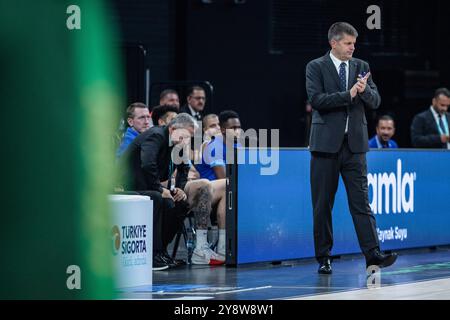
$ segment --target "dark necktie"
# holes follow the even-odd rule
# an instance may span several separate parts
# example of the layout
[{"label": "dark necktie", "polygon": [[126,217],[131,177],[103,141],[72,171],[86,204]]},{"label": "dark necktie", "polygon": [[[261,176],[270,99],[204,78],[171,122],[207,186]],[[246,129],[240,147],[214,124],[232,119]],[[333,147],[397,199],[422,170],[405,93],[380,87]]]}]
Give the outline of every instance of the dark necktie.
[{"label": "dark necktie", "polygon": [[342,62],[340,65],[339,72],[340,86],[341,84],[341,91],[345,91],[347,90],[346,77],[346,63]]},{"label": "dark necktie", "polygon": [[444,124],[442,119],[442,115],[438,114],[439,123],[440,129],[441,127],[441,131],[444,135],[446,133],[445,130]]}]

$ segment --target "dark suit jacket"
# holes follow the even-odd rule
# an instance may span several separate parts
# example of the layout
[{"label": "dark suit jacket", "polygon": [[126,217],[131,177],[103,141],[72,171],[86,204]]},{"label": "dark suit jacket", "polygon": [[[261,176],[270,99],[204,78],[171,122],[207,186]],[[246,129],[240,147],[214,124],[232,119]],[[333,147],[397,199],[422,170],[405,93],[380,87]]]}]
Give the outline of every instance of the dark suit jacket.
[{"label": "dark suit jacket", "polygon": [[[130,181],[126,186],[126,190],[133,190],[137,191],[152,190],[162,192],[161,182],[168,179],[171,154],[173,147],[169,147],[169,132],[167,127],[161,127],[157,126],[149,129],[135,138],[125,152],[124,157],[128,164],[130,177]],[[187,163],[173,166],[177,169],[176,182],[176,186],[183,189],[187,181],[189,166]]]},{"label": "dark suit jacket", "polygon": [[[441,142],[440,135],[435,119],[431,110],[429,109],[416,115],[413,120],[411,126],[411,140],[414,147],[421,148],[447,148],[447,144]],[[450,117],[448,113],[445,114],[448,123],[450,124]]]},{"label": "dark suit jacket", "polygon": [[202,120],[203,116],[201,112],[200,113],[199,112],[200,116],[199,118],[194,117],[192,114],[190,109],[187,104],[182,106],[181,105],[179,112],[180,113],[186,113],[192,116],[197,120]]},{"label": "dark suit jacket", "polygon": [[354,58],[349,61],[349,77],[348,90],[344,92],[340,91],[339,75],[328,53],[324,56],[309,62],[306,68],[306,88],[309,100],[313,109],[312,121],[309,147],[311,151],[334,153],[338,152],[343,142],[344,137],[347,113],[349,115],[348,136],[349,149],[354,153],[361,153],[369,151],[368,144],[367,121],[365,115],[365,107],[375,109],[379,107],[381,99],[376,86],[372,80],[372,76],[369,77],[365,91],[361,94],[357,94],[352,100],[349,91],[353,85],[357,82],[357,74],[370,71],[368,63],[359,59]]}]

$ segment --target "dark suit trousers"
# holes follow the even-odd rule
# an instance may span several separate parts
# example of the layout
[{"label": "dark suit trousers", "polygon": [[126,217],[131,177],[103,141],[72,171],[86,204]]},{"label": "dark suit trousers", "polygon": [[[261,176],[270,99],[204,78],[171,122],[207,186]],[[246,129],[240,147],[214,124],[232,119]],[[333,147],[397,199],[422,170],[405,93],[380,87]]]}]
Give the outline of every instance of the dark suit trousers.
[{"label": "dark suit trousers", "polygon": [[153,252],[154,256],[157,252],[162,252],[165,248],[163,244],[163,222],[164,212],[167,205],[162,197],[160,192],[151,190],[147,190],[145,191],[139,191],[139,194],[146,196],[148,196],[152,199],[153,203]]},{"label": "dark suit trousers", "polygon": [[185,201],[175,202],[171,199],[163,198],[160,192],[149,190],[136,192],[138,194],[148,196],[153,200],[153,254],[167,250],[167,247],[178,232],[182,230],[182,225],[189,210],[188,203]]},{"label": "dark suit trousers", "polygon": [[352,153],[349,148],[347,139],[346,137],[338,153],[333,153],[311,152],[311,173],[310,178],[313,208],[315,253],[317,260],[330,256],[333,244],[332,211],[339,180],[339,174],[341,174],[346,189],[349,206],[360,247],[363,253],[367,253],[369,250],[379,246],[376,230],[376,222],[370,208],[368,197],[367,166],[366,157],[366,153]]},{"label": "dark suit trousers", "polygon": [[187,201],[183,201],[175,202],[170,199],[163,199],[165,208],[162,230],[162,240],[163,246],[165,250],[174,238],[177,233],[181,231],[183,227],[184,221],[189,211],[189,206]]}]

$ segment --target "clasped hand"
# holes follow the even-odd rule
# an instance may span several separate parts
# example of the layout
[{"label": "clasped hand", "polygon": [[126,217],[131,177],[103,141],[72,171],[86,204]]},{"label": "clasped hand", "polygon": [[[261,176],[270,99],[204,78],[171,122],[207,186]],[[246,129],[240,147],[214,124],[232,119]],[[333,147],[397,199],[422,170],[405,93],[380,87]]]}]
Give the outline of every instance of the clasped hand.
[{"label": "clasped hand", "polygon": [[361,77],[361,75],[358,76],[357,81],[350,90],[351,97],[353,98],[359,93],[363,93],[365,90],[367,83],[367,81],[370,75],[370,72],[369,72],[363,77]]}]

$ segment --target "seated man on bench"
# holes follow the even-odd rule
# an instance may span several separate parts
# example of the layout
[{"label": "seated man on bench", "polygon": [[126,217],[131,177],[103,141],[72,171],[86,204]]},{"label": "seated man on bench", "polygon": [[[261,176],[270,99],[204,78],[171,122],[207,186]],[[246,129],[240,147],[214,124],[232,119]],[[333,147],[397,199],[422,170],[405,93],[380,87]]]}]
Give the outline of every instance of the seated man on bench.
[{"label": "seated man on bench", "polygon": [[[149,190],[159,192],[167,208],[160,219],[154,216],[154,221],[162,224],[162,244],[155,243],[154,250],[154,259],[165,261],[172,266],[177,263],[167,254],[167,247],[181,227],[187,212],[191,210],[195,216],[197,232],[196,246],[192,258],[192,263],[216,265],[224,263],[225,257],[218,254],[211,250],[207,241],[207,228],[211,213],[212,191],[211,185],[208,180],[204,179],[187,182],[187,176],[190,165],[188,154],[184,150],[189,150],[190,140],[198,126],[195,120],[187,114],[181,114],[177,115],[167,126],[157,126],[151,128],[137,137],[130,145],[126,152],[131,175],[131,182],[127,189],[137,191],[141,193]],[[167,185],[163,185],[160,181],[167,181]],[[178,170],[175,178],[175,170]]]}]

